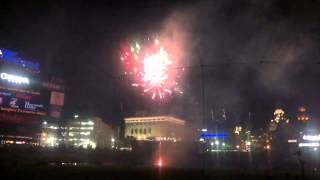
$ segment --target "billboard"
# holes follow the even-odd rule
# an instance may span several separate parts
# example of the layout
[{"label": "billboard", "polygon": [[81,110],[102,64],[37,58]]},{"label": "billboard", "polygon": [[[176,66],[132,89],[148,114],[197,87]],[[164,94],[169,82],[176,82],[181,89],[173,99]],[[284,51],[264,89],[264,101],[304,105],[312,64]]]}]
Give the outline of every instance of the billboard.
[{"label": "billboard", "polygon": [[0,110],[2,111],[11,112],[22,113],[40,115],[45,115],[47,114],[48,102],[47,104],[48,95],[42,93],[42,94],[37,95],[25,93],[10,91],[2,89],[0,89]]}]

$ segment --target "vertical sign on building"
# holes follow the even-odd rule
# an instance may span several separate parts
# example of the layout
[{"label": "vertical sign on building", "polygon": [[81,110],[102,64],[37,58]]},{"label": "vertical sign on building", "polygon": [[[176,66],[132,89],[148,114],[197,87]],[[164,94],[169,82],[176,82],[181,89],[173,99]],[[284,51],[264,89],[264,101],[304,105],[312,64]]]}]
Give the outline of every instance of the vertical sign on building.
[{"label": "vertical sign on building", "polygon": [[50,101],[50,116],[56,118],[60,118],[61,116],[62,107],[64,104],[64,93],[53,91],[51,92]]}]

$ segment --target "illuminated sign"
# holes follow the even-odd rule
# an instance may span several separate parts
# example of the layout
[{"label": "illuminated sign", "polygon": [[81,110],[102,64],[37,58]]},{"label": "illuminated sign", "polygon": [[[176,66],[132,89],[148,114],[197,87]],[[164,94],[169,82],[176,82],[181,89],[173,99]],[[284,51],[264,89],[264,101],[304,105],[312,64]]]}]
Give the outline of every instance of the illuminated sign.
[{"label": "illuminated sign", "polygon": [[23,67],[24,68],[31,70],[35,72],[40,72],[40,65],[39,63],[35,63],[30,61],[24,60],[18,57],[18,53],[14,52],[5,49],[1,49],[3,50],[0,50],[0,62],[6,63],[7,64],[11,64]]},{"label": "illuminated sign", "polygon": [[224,138],[228,137],[228,135],[223,133],[216,133],[218,134],[214,133],[203,133],[199,136],[201,136],[201,138]]},{"label": "illuminated sign", "polygon": [[64,104],[64,93],[63,93],[52,91],[51,94],[50,100],[50,104],[55,105],[63,106]]},{"label": "illuminated sign", "polygon": [[207,132],[207,129],[201,129],[202,132]]},{"label": "illuminated sign", "polygon": [[299,143],[299,147],[319,147],[319,143]]},{"label": "illuminated sign", "polygon": [[33,104],[28,101],[26,101],[25,104],[25,109],[29,109],[33,111],[35,111],[39,108],[43,108],[44,106],[41,104]]},{"label": "illuminated sign", "polygon": [[290,139],[289,138],[288,143],[296,143],[297,141],[297,139]]},{"label": "illuminated sign", "polygon": [[4,90],[0,90],[0,110],[2,111],[18,113],[23,113],[39,115],[46,115],[48,110],[48,104],[49,94],[43,93],[45,94],[38,95],[16,92]]},{"label": "illuminated sign", "polygon": [[62,85],[54,83],[48,82],[44,81],[46,82],[42,82],[42,86],[48,88],[56,90],[62,90],[63,86],[62,88]]},{"label": "illuminated sign", "polygon": [[6,73],[1,73],[0,76],[1,79],[6,80],[9,82],[20,84],[29,84],[29,79],[27,77],[23,77],[10,74]]},{"label": "illuminated sign", "polygon": [[311,141],[320,141],[320,135],[304,135],[303,138],[304,140]]}]

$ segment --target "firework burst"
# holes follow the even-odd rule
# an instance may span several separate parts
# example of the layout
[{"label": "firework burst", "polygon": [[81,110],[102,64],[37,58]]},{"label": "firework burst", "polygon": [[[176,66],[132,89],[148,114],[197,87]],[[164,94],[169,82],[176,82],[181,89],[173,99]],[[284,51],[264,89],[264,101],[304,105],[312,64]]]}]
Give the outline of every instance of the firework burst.
[{"label": "firework burst", "polygon": [[159,39],[155,39],[151,40],[149,39],[141,43],[136,42],[134,43],[129,43],[122,49],[121,54],[121,59],[123,66],[124,64],[125,75],[129,75],[133,76],[133,81],[132,86],[137,87],[142,87],[144,93],[147,93],[151,95],[152,99],[158,98],[162,99],[168,95],[175,91],[182,93],[178,86],[176,73],[177,69],[175,66],[174,56],[172,56],[166,48],[165,44],[162,44]]}]

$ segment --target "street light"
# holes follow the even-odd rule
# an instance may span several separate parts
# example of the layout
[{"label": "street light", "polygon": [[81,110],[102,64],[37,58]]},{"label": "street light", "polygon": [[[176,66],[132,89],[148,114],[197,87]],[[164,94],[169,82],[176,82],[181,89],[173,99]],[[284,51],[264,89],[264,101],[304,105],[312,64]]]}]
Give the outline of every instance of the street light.
[{"label": "street light", "polygon": [[217,139],[215,142],[216,145],[219,145],[220,143]]},{"label": "street light", "polygon": [[207,132],[207,129],[203,128],[205,129],[201,129],[202,132]]}]

